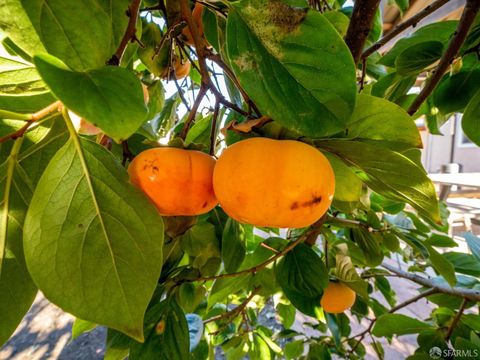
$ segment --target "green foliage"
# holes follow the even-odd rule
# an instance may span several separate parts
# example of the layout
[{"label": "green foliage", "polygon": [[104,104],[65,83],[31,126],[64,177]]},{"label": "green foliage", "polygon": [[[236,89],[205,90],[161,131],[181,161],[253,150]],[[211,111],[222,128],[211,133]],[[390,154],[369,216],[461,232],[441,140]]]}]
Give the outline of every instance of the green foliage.
[{"label": "green foliage", "polygon": [[[158,279],[162,263],[162,248],[163,228],[161,219],[154,208],[140,192],[127,183],[126,174],[115,162],[112,156],[100,146],[88,141],[81,141],[73,133],[70,139],[53,157],[39,181],[34,193],[25,222],[25,253],[27,265],[37,286],[42,290],[45,296],[80,318],[107,325],[125,332],[137,339],[143,339],[143,315]],[[140,231],[143,235],[141,243],[131,235]],[[121,308],[120,312],[110,310]],[[61,266],[62,272],[56,271]]]},{"label": "green foliage", "polygon": [[[263,113],[271,117],[282,125],[303,135],[321,137],[333,134],[341,129],[352,113],[356,94],[354,83],[355,74],[353,62],[348,54],[348,49],[330,23],[319,13],[312,11],[293,10],[276,1],[269,5],[269,1],[254,2],[244,1],[239,4],[228,18],[227,31],[228,56],[232,67],[247,91]],[[291,23],[275,23],[275,18],[283,16],[290,19]],[[318,83],[329,84],[329,92],[318,90]],[[294,120],[300,116],[300,121]]]},{"label": "green foliage", "polygon": [[93,124],[99,127],[114,139],[120,142],[133,134],[145,120],[147,113],[140,81],[130,72],[121,68],[109,66],[100,68],[86,72],[73,72],[52,56],[43,55],[34,57],[35,64],[43,79],[58,98],[73,111]]}]

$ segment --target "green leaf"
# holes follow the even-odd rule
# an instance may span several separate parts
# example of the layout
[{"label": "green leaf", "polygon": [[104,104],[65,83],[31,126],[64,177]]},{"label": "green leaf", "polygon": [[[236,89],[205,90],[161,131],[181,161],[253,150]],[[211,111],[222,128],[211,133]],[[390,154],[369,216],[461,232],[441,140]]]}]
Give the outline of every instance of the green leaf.
[{"label": "green leaf", "polygon": [[25,222],[24,231],[25,256],[28,268],[36,284],[51,301],[77,317],[119,330],[136,339],[143,340],[143,315],[159,278],[162,261],[163,227],[162,219],[153,205],[141,192],[128,183],[127,174],[110,153],[101,146],[86,140],[80,141],[71,127],[71,138],[57,153],[50,162],[40,180],[33,196]]},{"label": "green leaf", "polygon": [[399,74],[404,75],[413,73],[417,73],[421,71],[438,60],[442,56],[444,44],[438,41],[428,41],[426,42],[419,43],[409,47],[398,56],[395,61],[396,68]]},{"label": "green leaf", "polygon": [[296,340],[294,341],[286,344],[284,349],[286,358],[289,359],[298,359],[303,354],[304,348],[304,341],[302,340]]},{"label": "green leaf", "polygon": [[341,130],[352,113],[356,95],[355,68],[348,48],[338,33],[325,17],[316,11],[292,8],[279,1],[267,0],[255,1],[245,0],[236,4],[229,13],[227,25],[227,45],[230,62],[243,87],[259,108],[263,114],[271,117],[281,125],[289,129],[311,137],[320,137],[333,134]]},{"label": "green leaf", "polygon": [[330,22],[337,31],[342,38],[346,35],[349,23],[349,19],[346,15],[339,11],[329,11],[324,13],[324,17]]},{"label": "green leaf", "polygon": [[402,15],[404,14],[407,9],[408,9],[410,4],[409,5],[410,0],[394,0],[395,3],[399,9]]},{"label": "green leaf", "polygon": [[187,321],[184,312],[172,298],[168,298],[162,302],[153,306],[146,314],[146,320],[144,332],[146,335],[145,343],[134,343],[130,352],[129,359],[134,360],[147,359],[168,360],[182,360],[190,358],[189,349],[189,333]]},{"label": "green leaf", "polygon": [[37,289],[30,277],[25,264],[22,239],[23,235],[22,228],[29,203],[38,180],[53,154],[61,147],[66,140],[66,130],[62,122],[55,122],[55,118],[28,132],[25,136],[16,140],[10,150],[3,156],[3,145],[0,146],[0,294],[0,319],[0,346],[10,337],[33,302]]},{"label": "green leaf", "polygon": [[462,120],[462,129],[467,137],[473,142],[479,146],[480,146],[480,91],[478,91],[476,95],[472,98],[465,109]]},{"label": "green leaf", "polygon": [[397,335],[414,334],[426,329],[430,329],[433,327],[426,323],[410,317],[400,314],[385,314],[380,316],[376,322],[372,331],[373,335],[379,337]]},{"label": "green leaf", "polygon": [[122,333],[112,329],[108,329],[106,342],[105,347],[105,351],[104,360],[124,360],[128,355],[130,347],[134,340],[127,336]]},{"label": "green leaf", "polygon": [[39,36],[36,31],[21,0],[3,0],[0,9],[0,20],[1,18],[0,27],[11,39],[15,44],[31,56],[36,53],[46,52],[47,51],[41,41]]},{"label": "green leaf", "polygon": [[328,153],[324,153],[331,165],[334,171],[335,177],[335,188],[334,201],[349,202],[359,202],[362,192],[362,187],[363,183],[351,168],[349,167],[342,161],[333,155]]},{"label": "green leaf", "polygon": [[472,99],[476,97],[478,103],[478,96],[475,96],[478,91],[478,85],[480,82],[480,68],[474,68],[466,71],[462,71],[453,75],[446,75],[436,88],[433,94],[433,101],[435,105],[439,110],[441,114],[449,114],[455,112],[462,112]]},{"label": "green leaf", "polygon": [[323,289],[327,287],[328,283],[328,272],[321,258],[309,247],[305,244],[301,243],[283,257],[278,263],[275,269],[276,279],[286,296],[295,307],[308,315],[315,316],[315,307],[319,306],[320,298],[323,293]]},{"label": "green leaf", "polygon": [[[222,238],[222,257],[225,269],[227,273],[235,272],[243,262],[246,252],[246,241],[248,236],[253,236],[253,227],[244,226],[244,225],[230,218],[226,222]],[[250,231],[250,235],[246,233]]]},{"label": "green leaf", "polygon": [[[40,53],[49,53],[61,59],[73,69],[78,70],[85,70],[94,68],[104,65],[114,52],[119,44],[128,23],[128,18],[125,14],[130,2],[129,0],[93,0],[71,1],[66,2],[61,0],[6,0],[0,9],[1,27],[18,46],[24,50],[31,56]],[[88,32],[85,28],[86,19],[88,19]]]},{"label": "green leaf", "polygon": [[98,127],[115,140],[119,142],[126,139],[140,127],[146,118],[147,110],[144,101],[143,91],[139,80],[133,73],[123,68],[108,66],[86,72],[75,72],[71,71],[57,59],[49,55],[35,56],[34,61],[38,71],[51,90],[68,108]]},{"label": "green leaf", "polygon": [[442,276],[443,276],[450,286],[455,286],[456,282],[455,269],[451,262],[444,256],[436,251],[433,247],[427,246],[428,251],[430,256],[429,258],[433,268]]},{"label": "green leaf", "polygon": [[89,321],[86,321],[79,318],[76,318],[72,326],[72,332],[71,339],[73,340],[80,336],[81,335],[92,330],[96,328],[96,324]]},{"label": "green leaf", "polygon": [[396,59],[405,51],[415,45],[426,42],[435,41],[441,42],[443,45],[447,44],[451,36],[454,32],[458,24],[458,21],[442,21],[438,22],[432,23],[422,27],[411,34],[401,39],[380,59],[379,63],[387,66],[394,67]]},{"label": "green leaf", "polygon": [[196,121],[194,125],[190,129],[187,134],[185,141],[185,145],[189,145],[193,143],[205,145],[206,152],[208,152],[210,145],[210,138],[212,126],[212,114],[202,118]]},{"label": "green leaf", "polygon": [[444,254],[444,255],[447,260],[452,263],[454,267],[457,272],[478,277],[480,277],[480,263],[476,257],[470,254],[463,253],[459,252],[448,252]]},{"label": "green leaf", "polygon": [[434,186],[424,170],[402,154],[362,142],[354,141],[331,141],[317,142],[319,147],[335,154],[352,167],[360,170],[357,174],[370,188],[385,197],[395,200],[409,203],[413,207],[423,216],[428,217],[440,223],[440,217],[438,203]]},{"label": "green leaf", "polygon": [[346,285],[366,299],[368,298],[368,283],[361,279],[361,278],[357,273],[350,257],[340,254],[336,254],[336,266],[335,273],[336,277],[342,281]]},{"label": "green leaf", "polygon": [[280,321],[284,327],[284,328],[288,329],[289,328],[293,325],[295,320],[296,312],[295,308],[291,305],[283,304],[284,303],[280,303],[276,305],[276,310],[279,317]]},{"label": "green leaf", "polygon": [[384,99],[364,94],[360,94],[357,99],[357,103],[353,114],[350,120],[344,137],[348,139],[367,141],[372,144],[401,151],[413,148],[422,148],[422,142],[419,132],[415,123],[405,110],[394,103]]},{"label": "green leaf", "polygon": [[392,72],[390,73],[379,78],[379,79],[372,87],[371,94],[378,97],[384,98],[388,100],[398,102],[401,98],[405,96],[415,83],[417,75],[403,76],[396,72]]},{"label": "green leaf", "polygon": [[480,238],[476,236],[470,232],[468,232],[463,235],[473,256],[479,261],[480,261]]},{"label": "green leaf", "polygon": [[382,250],[380,246],[380,239],[378,234],[370,233],[366,229],[360,228],[352,228],[351,231],[351,236],[357,245],[362,249],[366,264],[373,267],[379,265],[382,261],[384,257]]},{"label": "green leaf", "polygon": [[463,314],[461,318],[461,322],[473,330],[477,332],[480,332],[480,317],[476,314]]},{"label": "green leaf", "polygon": [[25,63],[0,56],[0,96],[11,95],[33,95],[46,92],[48,91],[39,74],[33,66]]},{"label": "green leaf", "polygon": [[425,241],[425,244],[432,246],[439,247],[457,247],[458,245],[452,238],[446,235],[439,234],[435,233],[432,233],[429,238]]}]

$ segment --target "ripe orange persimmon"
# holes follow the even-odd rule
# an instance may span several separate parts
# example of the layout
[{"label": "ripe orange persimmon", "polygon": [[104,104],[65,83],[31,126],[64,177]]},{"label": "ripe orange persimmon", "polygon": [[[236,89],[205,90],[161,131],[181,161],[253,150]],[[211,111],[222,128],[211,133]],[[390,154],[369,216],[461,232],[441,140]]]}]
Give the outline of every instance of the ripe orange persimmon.
[{"label": "ripe orange persimmon", "polygon": [[172,72],[170,67],[166,67],[163,72],[162,74],[162,78],[166,80],[171,80],[175,79],[179,80],[184,78],[189,74],[191,69],[191,65],[190,61],[185,59],[181,59],[177,56],[174,56],[173,61],[174,73],[173,70]]},{"label": "ripe orange persimmon", "polygon": [[341,313],[350,308],[354,304],[356,297],[356,293],[351,289],[343,283],[339,282],[330,281],[329,284],[325,290],[321,299],[321,305],[324,310],[329,313]]},{"label": "ripe orange persimmon", "polygon": [[207,154],[197,151],[179,149],[175,148],[164,147],[145,150],[133,159],[128,169],[131,182],[142,190],[154,203],[162,215],[169,216],[191,216],[206,213],[216,206],[217,202],[214,193],[212,183],[212,177],[215,164],[215,160]]},{"label": "ripe orange persimmon", "polygon": [[335,185],[334,173],[328,160],[320,151],[304,143],[290,140],[274,140],[266,138],[251,138],[234,144],[227,148],[218,159],[214,172],[213,181],[216,196],[224,211],[231,217],[240,222],[267,227],[281,227],[298,228],[310,225],[316,221],[326,212],[332,201]]},{"label": "ripe orange persimmon", "polygon": [[[192,16],[194,21],[197,26],[199,33],[199,34],[202,38],[204,35],[204,31],[202,17],[204,5],[199,3],[196,3],[192,12]],[[192,46],[195,46],[192,34],[191,34],[190,30],[187,26],[183,28],[182,33],[184,39],[186,43]]]}]

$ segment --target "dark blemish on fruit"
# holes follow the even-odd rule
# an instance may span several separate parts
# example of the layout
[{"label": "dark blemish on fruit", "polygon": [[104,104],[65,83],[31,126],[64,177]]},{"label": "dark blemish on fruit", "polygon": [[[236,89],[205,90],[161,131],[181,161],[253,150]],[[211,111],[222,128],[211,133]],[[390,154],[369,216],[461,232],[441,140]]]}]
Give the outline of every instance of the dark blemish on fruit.
[{"label": "dark blemish on fruit", "polygon": [[204,208],[209,204],[206,202],[204,202],[204,205],[203,203],[202,208]]},{"label": "dark blemish on fruit", "polygon": [[318,204],[322,201],[322,196],[314,196],[312,199],[312,200],[302,203],[302,206],[305,207],[309,207],[314,206]]},{"label": "dark blemish on fruit", "polygon": [[298,202],[295,202],[291,204],[290,208],[291,210],[295,210],[299,208],[299,206]]}]

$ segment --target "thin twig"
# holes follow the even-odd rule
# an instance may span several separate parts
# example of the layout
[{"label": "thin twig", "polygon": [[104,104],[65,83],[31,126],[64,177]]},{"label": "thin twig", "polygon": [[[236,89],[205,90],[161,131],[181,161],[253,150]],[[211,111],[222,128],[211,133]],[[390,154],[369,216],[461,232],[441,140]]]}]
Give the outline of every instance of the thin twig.
[{"label": "thin twig", "polygon": [[434,281],[409,272],[406,272],[386,263],[382,263],[382,267],[399,276],[399,277],[407,279],[421,285],[429,288],[436,289],[438,292],[463,298],[476,302],[480,301],[480,291],[478,290],[468,289],[456,287],[452,287],[436,283]]},{"label": "thin twig", "polygon": [[19,129],[12,133],[6,135],[0,138],[0,144],[1,144],[11,139],[14,140],[18,138],[23,136],[29,129],[33,124],[51,114],[56,112],[60,112],[64,106],[60,101],[56,101],[43,109],[33,114],[25,115],[26,123]]},{"label": "thin twig", "polygon": [[449,44],[447,49],[443,55],[438,66],[430,78],[427,79],[425,85],[408,109],[408,113],[411,115],[415,114],[422,104],[433,91],[455,58],[466,38],[470,28],[471,27],[480,8],[480,0],[467,0],[467,2],[464,9],[456,31]]},{"label": "thin twig", "polygon": [[207,91],[206,92],[206,87],[202,85],[197,95],[197,96],[186,121],[185,121],[184,125],[180,134],[180,139],[181,137],[184,141],[191,125],[194,120],[201,102],[203,99]]},{"label": "thin twig", "polygon": [[362,56],[363,60],[381,48],[391,40],[411,26],[415,27],[419,21],[426,17],[441,7],[445,4],[451,0],[437,0],[429,5],[419,12],[413,16],[401,23],[397,25],[390,31],[374,44],[367,49],[363,52]]},{"label": "thin twig", "polygon": [[358,63],[362,53],[364,45],[371,30],[377,9],[381,0],[356,0],[354,6],[346,36],[345,41],[349,48],[354,60],[355,66]]},{"label": "thin twig", "polygon": [[217,101],[215,104],[211,127],[210,138],[210,145],[209,154],[214,157],[215,151],[215,142],[217,131],[217,124],[219,115],[220,105]]},{"label": "thin twig", "polygon": [[139,13],[140,5],[142,0],[133,0],[129,7],[127,11],[127,15],[129,16],[129,21],[125,32],[122,38],[119,46],[116,51],[107,63],[111,65],[119,65],[121,61],[122,57],[129,42],[136,40],[136,24]]},{"label": "thin twig", "polygon": [[235,317],[242,312],[253,298],[256,294],[257,295],[261,288],[257,286],[251,293],[240,305],[233,309],[227,312],[210,318],[203,321],[204,324],[225,319],[228,320]]},{"label": "thin twig", "polygon": [[458,323],[466,307],[468,300],[464,298],[458,311],[449,327],[445,336],[445,340],[447,343],[450,339],[454,330]]}]

